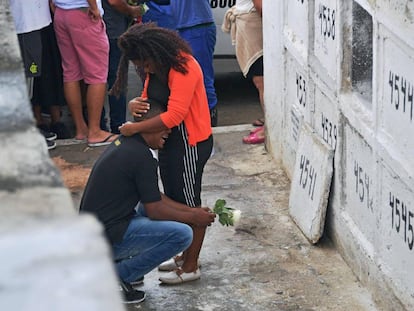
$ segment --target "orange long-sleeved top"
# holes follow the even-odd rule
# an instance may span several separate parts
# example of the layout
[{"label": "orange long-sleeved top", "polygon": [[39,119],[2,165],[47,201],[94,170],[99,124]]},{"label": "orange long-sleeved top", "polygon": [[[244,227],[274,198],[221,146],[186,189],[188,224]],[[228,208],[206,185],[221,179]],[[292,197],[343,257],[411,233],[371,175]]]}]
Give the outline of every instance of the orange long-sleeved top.
[{"label": "orange long-sleeved top", "polygon": [[[195,145],[199,142],[206,140],[212,133],[208,102],[204,84],[202,71],[200,66],[193,56],[186,54],[182,54],[189,59],[186,65],[188,71],[185,75],[171,68],[168,75],[168,84],[170,91],[170,95],[168,99],[167,111],[161,114],[160,117],[165,126],[169,128],[177,126],[184,121],[188,134],[188,141],[191,146]],[[147,98],[147,92],[149,76],[147,76],[141,96]]]}]

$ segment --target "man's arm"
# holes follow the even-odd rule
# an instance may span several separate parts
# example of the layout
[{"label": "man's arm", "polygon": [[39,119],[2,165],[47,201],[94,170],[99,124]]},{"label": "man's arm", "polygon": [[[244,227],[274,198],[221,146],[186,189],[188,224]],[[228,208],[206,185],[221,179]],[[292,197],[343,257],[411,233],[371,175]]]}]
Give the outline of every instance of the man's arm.
[{"label": "man's arm", "polygon": [[[108,0],[108,2],[114,9],[123,14],[128,16],[137,17],[142,16],[144,13],[141,6],[133,5],[129,5],[127,1],[128,0]],[[170,4],[170,0],[150,0],[153,2],[160,5],[168,5]],[[144,1],[138,1],[139,4],[143,4],[146,0]]]},{"label": "man's arm", "polygon": [[56,7],[53,1],[54,0],[49,0],[49,6],[52,13],[54,14],[54,13],[56,9]]},{"label": "man's arm", "polygon": [[191,208],[183,204],[174,201],[168,198],[164,195],[162,195],[162,200],[157,202],[145,203],[144,206],[148,217],[153,220],[167,220],[176,221],[192,225],[199,226],[207,226],[211,224],[214,220],[216,215],[212,213],[206,208]]},{"label": "man's arm", "polygon": [[127,16],[136,17],[142,16],[143,14],[142,8],[141,6],[137,6],[129,5],[126,0],[108,0],[108,2],[114,9],[123,14]]},{"label": "man's arm", "polygon": [[[175,210],[187,211],[189,208],[190,207],[186,205],[175,201],[170,198],[164,194],[162,192],[161,194],[162,200],[164,200],[166,204],[167,204],[172,208],[177,209]],[[207,207],[201,207],[207,211],[212,212],[210,211],[212,210]]]}]

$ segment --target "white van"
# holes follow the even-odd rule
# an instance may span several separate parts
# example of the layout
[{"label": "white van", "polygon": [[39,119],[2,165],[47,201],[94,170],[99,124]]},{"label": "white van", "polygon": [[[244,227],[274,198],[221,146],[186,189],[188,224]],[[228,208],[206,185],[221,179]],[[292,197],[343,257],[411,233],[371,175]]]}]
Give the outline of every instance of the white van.
[{"label": "white van", "polygon": [[231,42],[230,33],[225,33],[221,30],[221,26],[223,22],[224,15],[228,9],[235,5],[236,0],[210,0],[210,5],[212,9],[217,29],[217,39],[215,49],[214,58],[235,58],[235,49]]}]

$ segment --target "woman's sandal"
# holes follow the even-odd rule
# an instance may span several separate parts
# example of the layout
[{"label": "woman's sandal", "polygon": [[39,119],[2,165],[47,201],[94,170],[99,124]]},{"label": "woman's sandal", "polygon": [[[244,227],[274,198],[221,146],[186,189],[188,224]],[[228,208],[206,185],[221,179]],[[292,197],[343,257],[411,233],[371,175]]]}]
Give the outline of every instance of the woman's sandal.
[{"label": "woman's sandal", "polygon": [[256,127],[255,129],[251,130],[249,134],[253,134],[258,132],[264,129],[262,125],[261,127]]},{"label": "woman's sandal", "polygon": [[243,137],[243,143],[248,144],[257,144],[264,143],[265,139],[265,137],[259,137],[257,132],[252,134],[251,134],[247,136]]},{"label": "woman's sandal", "polygon": [[255,122],[254,120],[252,124],[253,126],[257,126],[259,127],[264,126],[265,122],[265,119],[263,118],[260,118],[256,119]]}]

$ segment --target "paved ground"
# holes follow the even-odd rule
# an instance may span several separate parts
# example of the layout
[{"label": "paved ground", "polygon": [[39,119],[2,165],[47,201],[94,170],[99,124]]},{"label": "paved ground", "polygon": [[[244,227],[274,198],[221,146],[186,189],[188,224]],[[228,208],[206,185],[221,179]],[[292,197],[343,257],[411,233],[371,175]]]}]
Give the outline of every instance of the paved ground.
[{"label": "paved ground", "polygon": [[[369,294],[358,282],[348,267],[326,239],[314,247],[307,241],[289,217],[288,210],[288,202],[290,182],[281,168],[273,160],[262,145],[243,145],[240,141],[241,136],[248,130],[248,126],[232,126],[215,128],[215,153],[209,161],[205,171],[203,186],[203,204],[212,207],[218,198],[226,199],[229,206],[242,210],[242,219],[237,227],[223,227],[217,222],[209,228],[201,255],[202,276],[200,280],[179,286],[163,286],[158,283],[159,271],[154,271],[147,275],[142,287],[147,293],[147,300],[140,304],[127,306],[128,310],[172,310],[204,311],[219,310],[309,310],[329,310],[342,311],[375,310]],[[105,147],[97,148],[89,148],[84,144],[61,146],[51,152],[52,157],[60,157],[72,165],[70,172],[81,171],[80,175],[84,175]],[[77,205],[83,188],[75,187],[72,194]]]},{"label": "paved ground", "polygon": [[[217,222],[209,228],[201,254],[202,276],[200,280],[177,286],[163,286],[158,283],[159,271],[153,271],[147,275],[141,288],[147,292],[147,299],[144,303],[127,306],[127,310],[160,311],[169,310],[203,311],[266,310],[328,310],[343,311],[376,310],[368,292],[360,284],[327,239],[314,246],[309,243],[289,217],[288,206],[290,182],[282,170],[266,151],[264,145],[243,145],[240,138],[250,130],[249,124],[214,128],[215,152],[206,166],[203,183],[203,205],[212,206],[218,198],[226,199],[229,206],[242,210],[242,220],[237,227],[223,227]],[[250,123],[254,117],[260,116],[261,112],[253,89],[240,77],[240,73],[231,73],[218,78],[223,94],[221,101],[221,125]],[[84,144],[73,144],[69,141],[60,141],[58,147],[50,152],[52,158],[60,163],[65,181],[70,184],[75,205],[79,202],[90,167],[105,147],[89,148]],[[232,97],[228,89],[233,89]]]}]

